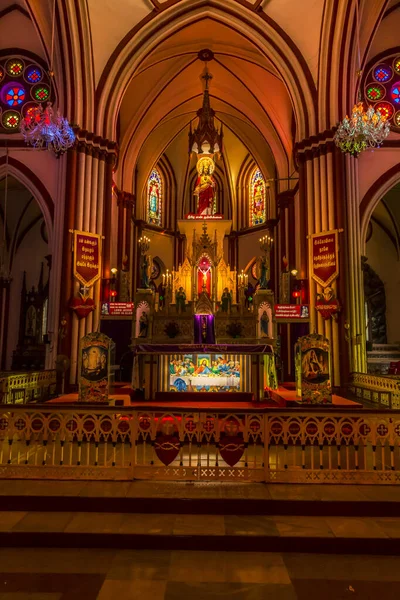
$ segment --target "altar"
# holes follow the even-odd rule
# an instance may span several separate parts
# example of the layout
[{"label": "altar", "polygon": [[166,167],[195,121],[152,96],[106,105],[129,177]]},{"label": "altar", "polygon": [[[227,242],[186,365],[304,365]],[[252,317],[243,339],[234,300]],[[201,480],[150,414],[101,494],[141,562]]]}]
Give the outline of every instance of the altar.
[{"label": "altar", "polygon": [[227,239],[232,230],[232,222],[219,212],[215,171],[223,146],[222,132],[215,129],[214,113],[209,105],[207,85],[202,109],[198,110],[199,126],[189,136],[189,147],[197,172],[192,192],[197,210],[177,221],[177,234],[183,242],[183,258],[177,263],[164,266],[159,287],[151,286],[151,238],[143,235],[138,241],[140,283],[134,298],[135,309],[133,319],[133,350],[134,354],[133,387],[143,391],[146,400],[152,401],[158,393],[173,394],[182,399],[187,395],[196,394],[204,399],[206,393],[229,395],[233,403],[240,394],[250,394],[257,401],[264,400],[265,390],[277,388],[275,353],[277,330],[274,312],[274,294],[269,287],[270,273],[270,253],[273,240],[271,231],[265,229],[260,240],[261,253],[254,265],[257,281],[256,287],[249,283],[249,273],[239,273],[227,260]]}]

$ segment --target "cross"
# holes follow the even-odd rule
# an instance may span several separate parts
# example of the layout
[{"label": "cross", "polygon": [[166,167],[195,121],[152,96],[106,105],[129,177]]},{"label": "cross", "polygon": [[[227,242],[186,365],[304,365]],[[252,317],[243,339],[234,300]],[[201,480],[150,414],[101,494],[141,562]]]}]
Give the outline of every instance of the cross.
[{"label": "cross", "polygon": [[205,83],[205,89],[208,90],[208,83],[213,77],[209,72],[207,69],[204,75],[202,75],[202,79],[204,79]]}]

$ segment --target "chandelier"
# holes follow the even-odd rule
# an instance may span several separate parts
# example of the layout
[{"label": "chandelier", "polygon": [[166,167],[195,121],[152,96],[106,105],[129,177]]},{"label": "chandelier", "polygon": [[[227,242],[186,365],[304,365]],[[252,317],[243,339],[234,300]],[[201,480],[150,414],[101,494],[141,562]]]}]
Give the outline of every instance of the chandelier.
[{"label": "chandelier", "polygon": [[62,116],[59,111],[55,112],[50,101],[45,108],[41,105],[30,110],[21,123],[20,129],[26,143],[37,149],[46,148],[53,151],[56,155],[60,155],[70,148],[75,143],[75,134],[67,119]]},{"label": "chandelier", "polygon": [[378,148],[390,133],[390,125],[387,121],[386,116],[382,115],[379,111],[370,106],[365,112],[362,101],[353,107],[351,117],[346,116],[339,125],[334,137],[335,144],[344,152],[356,156],[368,148]]},{"label": "chandelier", "polygon": [[[35,106],[28,111],[21,123],[20,130],[26,143],[38,149],[46,148],[53,151],[57,156],[63,153],[73,146],[76,138],[75,134],[67,119],[61,115],[59,111],[55,112],[50,101],[44,109],[42,105]],[[50,89],[50,98],[54,76],[53,63],[54,59],[55,37],[55,21],[57,0],[53,0],[52,21],[51,48],[49,67]]]}]

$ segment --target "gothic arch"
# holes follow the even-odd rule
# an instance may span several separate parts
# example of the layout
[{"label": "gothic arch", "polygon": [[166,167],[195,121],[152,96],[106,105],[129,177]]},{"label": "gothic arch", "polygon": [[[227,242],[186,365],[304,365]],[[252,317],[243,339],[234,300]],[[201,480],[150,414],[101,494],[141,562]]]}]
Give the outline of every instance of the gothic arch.
[{"label": "gothic arch", "polygon": [[117,114],[125,89],[138,67],[155,46],[160,46],[163,41],[181,29],[196,21],[209,17],[232,28],[244,37],[265,56],[273,62],[288,89],[295,112],[297,124],[297,138],[300,140],[316,132],[315,103],[315,88],[308,68],[302,56],[296,47],[272,19],[266,16],[264,18],[230,0],[191,0],[176,5],[173,14],[161,5],[160,9],[146,25],[142,24],[143,34],[139,40],[135,34],[140,27],[135,27],[122,41],[110,59],[103,73],[98,90],[98,101],[97,130],[103,132],[105,137],[115,139],[117,124]]},{"label": "gothic arch", "polygon": [[[48,244],[50,249],[53,250],[53,234],[54,204],[48,191],[40,179],[25,165],[10,155],[8,158],[8,173],[12,175],[28,189],[37,202],[43,214],[48,234]],[[6,174],[6,157],[4,154],[0,159],[0,178],[2,179]]]},{"label": "gothic arch", "polygon": [[400,181],[400,163],[398,163],[381,175],[371,186],[364,196],[360,204],[360,222],[361,244],[361,254],[365,256],[366,252],[365,246],[367,238],[368,226],[372,215],[377,205],[380,201],[391,188]]}]

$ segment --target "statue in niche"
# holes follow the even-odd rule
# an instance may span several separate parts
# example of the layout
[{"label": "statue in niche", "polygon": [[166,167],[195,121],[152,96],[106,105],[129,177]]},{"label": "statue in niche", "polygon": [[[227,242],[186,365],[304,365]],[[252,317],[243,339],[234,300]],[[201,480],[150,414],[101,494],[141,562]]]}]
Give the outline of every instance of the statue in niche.
[{"label": "statue in niche", "polygon": [[150,288],[149,267],[150,263],[149,256],[145,254],[143,254],[141,260],[141,281],[140,285],[142,289],[148,289]]},{"label": "statue in niche", "polygon": [[26,313],[26,317],[25,336],[28,337],[35,337],[36,335],[37,319],[37,315],[35,307],[32,304],[28,309]]},{"label": "statue in niche", "polygon": [[260,321],[261,333],[261,337],[269,337],[269,331],[268,333],[269,323],[269,318],[266,310],[264,310],[261,316]]},{"label": "statue in niche", "polygon": [[178,313],[185,312],[186,312],[186,295],[183,287],[181,286],[176,293],[176,305],[177,311]]},{"label": "statue in niche", "polygon": [[198,175],[195,188],[194,193],[198,200],[197,214],[206,216],[214,214],[215,189],[216,185],[215,180],[212,174],[213,174],[215,167],[214,161],[208,157],[201,157],[197,163],[197,169]]},{"label": "statue in niche", "polygon": [[232,300],[232,295],[229,291],[227,287],[225,287],[221,298],[221,311],[227,313],[229,313],[231,308]]},{"label": "statue in niche", "polygon": [[138,337],[141,338],[146,338],[148,333],[148,316],[146,312],[142,310],[142,313],[139,319],[139,332]]},{"label": "statue in niche", "polygon": [[260,289],[266,289],[268,288],[269,278],[269,266],[268,261],[269,263],[267,256],[265,255],[259,259],[259,279]]}]

